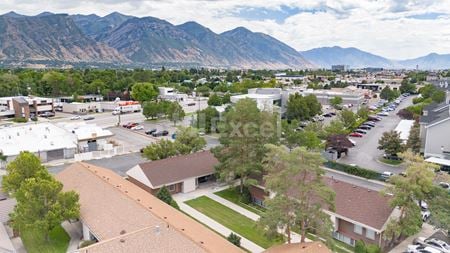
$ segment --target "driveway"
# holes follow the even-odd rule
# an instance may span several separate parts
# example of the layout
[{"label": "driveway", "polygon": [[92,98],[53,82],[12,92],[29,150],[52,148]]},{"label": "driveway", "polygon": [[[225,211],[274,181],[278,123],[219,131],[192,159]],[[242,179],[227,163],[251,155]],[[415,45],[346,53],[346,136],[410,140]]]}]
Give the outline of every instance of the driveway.
[{"label": "driveway", "polygon": [[375,127],[368,131],[368,133],[361,138],[350,138],[356,142],[356,146],[350,149],[348,156],[344,156],[337,161],[339,162],[349,164],[355,164],[361,167],[377,171],[378,172],[390,171],[397,174],[405,170],[400,166],[392,166],[379,162],[378,159],[383,155],[383,151],[377,149],[379,140],[384,132],[392,130],[397,126],[401,119],[396,114],[401,109],[410,106],[412,103],[413,96],[410,96],[403,100],[396,110],[389,113],[389,116],[383,118],[381,121],[377,122]]}]

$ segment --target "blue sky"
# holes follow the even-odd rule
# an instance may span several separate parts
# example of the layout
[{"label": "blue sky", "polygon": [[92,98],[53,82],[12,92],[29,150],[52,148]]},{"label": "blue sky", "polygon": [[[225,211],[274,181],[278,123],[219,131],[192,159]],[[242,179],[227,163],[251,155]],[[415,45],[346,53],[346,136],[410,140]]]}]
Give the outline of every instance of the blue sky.
[{"label": "blue sky", "polygon": [[284,42],[298,50],[305,50],[317,47],[330,46],[354,47],[394,59],[412,58],[425,55],[431,52],[442,53],[450,53],[450,0],[243,0],[80,0],[76,1],[58,0],[0,0],[0,13],[15,11],[22,14],[33,15],[46,11],[74,14],[92,14],[105,15],[114,11],[137,16],[152,16],[167,20],[175,25],[189,21],[196,21],[218,33],[240,26],[244,26],[253,31],[266,33]]}]

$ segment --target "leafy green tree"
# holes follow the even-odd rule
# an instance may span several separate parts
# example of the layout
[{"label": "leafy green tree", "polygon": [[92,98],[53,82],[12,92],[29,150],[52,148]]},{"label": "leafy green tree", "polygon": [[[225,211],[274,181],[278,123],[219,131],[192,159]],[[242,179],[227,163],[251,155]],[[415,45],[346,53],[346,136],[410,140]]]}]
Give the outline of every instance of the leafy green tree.
[{"label": "leafy green tree", "polygon": [[167,187],[164,184],[158,191],[156,195],[156,197],[164,202],[169,205],[177,209],[179,209],[179,207],[175,200],[172,197],[172,196],[169,191]]},{"label": "leafy green tree", "polygon": [[211,106],[218,106],[222,105],[222,100],[220,96],[215,93],[211,94],[208,100],[208,105]]},{"label": "leafy green tree", "polygon": [[132,86],[131,95],[132,98],[141,103],[145,102],[146,101],[150,101],[154,100],[158,96],[158,92],[157,88],[154,84],[145,82],[143,83],[137,83]]},{"label": "leafy green tree", "polygon": [[342,97],[338,96],[333,97],[330,101],[330,106],[331,104],[334,108],[338,109],[341,105],[343,101]]},{"label": "leafy green tree", "polygon": [[410,131],[410,134],[408,138],[406,146],[410,149],[413,153],[418,154],[420,153],[421,142],[420,135],[420,127],[418,123],[416,121]]},{"label": "leafy green tree", "polygon": [[362,106],[359,110],[358,108],[357,115],[358,117],[362,119],[367,119],[369,115],[370,111],[369,110],[366,106]]},{"label": "leafy green tree", "polygon": [[366,253],[366,246],[364,242],[365,241],[359,240],[357,240],[355,244],[354,252],[357,253]]},{"label": "leafy green tree", "polygon": [[241,237],[233,233],[230,233],[230,234],[227,238],[228,241],[237,246],[240,247],[241,243]]},{"label": "leafy green tree", "polygon": [[449,213],[450,207],[450,195],[448,189],[444,189],[438,186],[434,186],[430,192],[427,195],[426,201],[428,205],[431,214],[429,222],[431,224],[437,229],[441,229],[445,231],[450,231],[450,217]]},{"label": "leafy green tree", "polygon": [[67,77],[63,74],[55,71],[51,71],[44,74],[41,80],[42,83],[48,91],[46,93],[49,95],[58,96],[63,94],[62,90],[64,89],[65,82]]},{"label": "leafy green tree", "polygon": [[345,134],[349,133],[348,132],[348,130],[347,130],[342,122],[343,121],[337,120],[336,119],[331,121],[330,122],[327,126],[324,127],[324,137],[325,139],[332,135]]},{"label": "leafy green tree", "polygon": [[206,146],[206,140],[202,137],[199,134],[197,130],[191,127],[180,127],[176,134],[176,138],[175,142],[177,146],[178,151],[182,154],[187,154],[201,150]]},{"label": "leafy green tree", "polygon": [[161,107],[159,103],[154,101],[145,101],[143,105],[143,114],[146,118],[146,119],[150,118],[153,119],[157,117],[161,112]]},{"label": "leafy green tree", "polygon": [[403,93],[415,93],[416,89],[416,85],[414,83],[410,83],[407,79],[404,79],[401,83],[400,88],[400,92]]},{"label": "leafy green tree", "polygon": [[286,115],[289,120],[291,120],[295,119],[301,121],[306,120],[310,118],[310,109],[308,108],[307,103],[303,96],[297,93],[293,95],[290,95],[286,106]]},{"label": "leafy green tree", "polygon": [[213,107],[210,107],[210,106],[205,109],[201,111],[200,110],[197,114],[196,128],[203,129],[205,133],[211,133],[213,129],[214,130],[217,130],[217,124],[219,120],[220,115],[218,111]]},{"label": "leafy green tree", "polygon": [[183,109],[179,103],[177,102],[172,102],[167,109],[167,115],[169,119],[169,120],[173,122],[175,127],[177,122],[183,120],[184,116],[185,118],[185,113]]},{"label": "leafy green tree", "polygon": [[401,153],[404,149],[405,148],[398,132],[394,131],[387,131],[389,132],[384,132],[378,143],[378,149],[380,150],[384,150],[386,154],[393,156],[395,156],[399,153]]},{"label": "leafy green tree", "polygon": [[304,97],[306,104],[309,109],[309,117],[314,117],[314,116],[322,113],[322,106],[320,102],[318,101],[316,96],[314,95],[309,95],[305,97]]},{"label": "leafy green tree", "polygon": [[4,191],[10,193],[14,195],[19,189],[21,185],[26,179],[38,177],[48,178],[49,176],[46,168],[41,163],[38,157],[31,153],[27,151],[22,151],[16,158],[8,164],[6,168],[7,174],[3,177],[2,182],[2,186]]},{"label": "leafy green tree", "polygon": [[436,90],[432,95],[431,97],[434,102],[438,103],[442,103],[444,100],[445,102],[446,94],[444,91],[440,90]]},{"label": "leafy green tree", "polygon": [[264,156],[265,152],[264,144],[277,142],[278,136],[276,116],[266,111],[260,111],[257,107],[256,102],[250,99],[241,99],[224,114],[224,121],[220,129],[221,134],[220,141],[221,145],[212,150],[220,163],[216,169],[220,179],[231,183],[238,176],[241,194],[245,185],[251,184],[255,182],[248,177],[250,175],[261,171],[261,162]]},{"label": "leafy green tree", "polygon": [[325,171],[321,168],[323,161],[320,153],[308,151],[302,147],[296,148],[290,151],[284,146],[277,146],[270,144],[266,144],[268,151],[263,162],[265,170],[268,174],[264,177],[266,189],[273,193],[273,197],[266,199],[265,204],[267,208],[266,212],[261,217],[260,224],[265,227],[271,232],[274,233],[280,229],[285,229],[290,244],[290,232],[294,227],[298,229],[301,237],[301,242],[305,242],[307,231],[313,229],[317,235],[325,239],[327,243],[332,243],[331,235],[332,225],[330,218],[323,210],[334,210],[334,192],[324,183],[323,178]]},{"label": "leafy green tree", "polygon": [[177,148],[175,143],[169,140],[167,140],[163,139],[156,143],[153,143],[149,145],[143,149],[143,156],[150,160],[158,160],[163,159],[174,156],[178,154]]},{"label": "leafy green tree", "polygon": [[342,110],[339,114],[339,117],[340,121],[345,125],[343,126],[349,129],[353,127],[355,125],[356,121],[356,116],[352,111],[345,109],[346,110]]},{"label": "leafy green tree", "polygon": [[408,151],[402,155],[402,156],[406,164],[405,176],[395,175],[390,178],[390,184],[383,193],[391,195],[390,206],[399,208],[400,212],[398,216],[390,219],[383,236],[393,244],[397,242],[404,236],[410,236],[415,234],[420,231],[422,224],[422,219],[419,206],[417,202],[425,199],[428,194],[433,190],[433,183],[434,173],[433,169],[434,165],[424,162],[423,158]]},{"label": "leafy green tree", "polygon": [[394,100],[398,96],[397,92],[393,90],[387,85],[382,90],[380,94],[380,98],[390,101]]},{"label": "leafy green tree", "polygon": [[7,73],[0,75],[0,97],[4,97],[8,96],[17,95],[20,93],[19,86],[19,78],[15,75]]}]

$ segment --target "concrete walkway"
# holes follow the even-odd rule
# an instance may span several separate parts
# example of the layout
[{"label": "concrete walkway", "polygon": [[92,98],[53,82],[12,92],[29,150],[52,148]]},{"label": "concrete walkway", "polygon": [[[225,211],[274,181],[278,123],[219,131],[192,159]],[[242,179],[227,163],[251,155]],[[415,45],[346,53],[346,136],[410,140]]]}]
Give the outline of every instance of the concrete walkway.
[{"label": "concrete walkway", "polygon": [[81,222],[77,222],[71,223],[67,221],[62,222],[62,226],[69,235],[70,236],[70,240],[69,245],[67,251],[67,253],[71,253],[77,251],[82,237],[82,232]]},{"label": "concrete walkway", "polygon": [[[232,232],[239,235],[242,239],[241,240],[241,246],[246,249],[252,252],[260,252],[264,251],[264,249],[235,232],[229,229],[203,214],[192,208],[183,202],[203,196],[206,196],[223,205],[243,215],[252,220],[257,221],[259,220],[260,216],[244,208],[218,196],[213,193],[228,188],[228,186],[220,186],[212,185],[209,187],[202,188],[192,192],[186,193],[180,193],[173,196],[174,200],[179,204],[181,210],[187,213],[204,224],[226,237]],[[300,235],[291,231],[291,242],[300,242]],[[285,235],[284,231],[279,230],[281,231],[278,232]],[[307,241],[311,241],[308,238]]]},{"label": "concrete walkway", "polygon": [[409,237],[404,240],[390,251],[388,252],[391,253],[402,253],[406,251],[408,245],[412,244],[414,239],[418,237],[423,237],[427,238],[434,234],[437,230],[433,228],[433,226],[429,224],[425,223],[424,223],[421,230],[418,234]]}]

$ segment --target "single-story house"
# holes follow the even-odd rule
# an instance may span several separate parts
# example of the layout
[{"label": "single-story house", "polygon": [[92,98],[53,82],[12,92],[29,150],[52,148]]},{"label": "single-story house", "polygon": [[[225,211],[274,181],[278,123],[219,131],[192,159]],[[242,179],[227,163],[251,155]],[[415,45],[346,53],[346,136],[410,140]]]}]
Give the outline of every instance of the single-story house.
[{"label": "single-story house", "polygon": [[214,168],[219,162],[210,151],[201,151],[195,153],[142,163],[137,165],[126,172],[129,181],[137,185],[150,193],[155,194],[162,186],[166,186],[172,194],[182,192],[184,193],[196,190],[199,185],[213,179],[215,171]]},{"label": "single-story house", "polygon": [[[367,243],[375,244],[385,249],[386,243],[382,237],[384,231],[388,222],[392,215],[396,215],[395,209],[389,205],[390,196],[383,196],[380,192],[369,189],[331,178],[325,177],[324,179],[327,185],[336,193],[335,200],[335,212],[325,210],[330,216],[334,226],[333,237],[338,240],[353,246],[357,240],[362,240]],[[264,200],[268,195],[263,185],[251,186],[249,189],[254,203],[259,205],[264,206]]]},{"label": "single-story house", "polygon": [[63,191],[74,191],[79,194],[80,212],[80,218],[83,240],[92,240],[97,243],[77,250],[81,253],[112,253],[135,252],[145,253],[156,252],[191,252],[195,253],[218,252],[226,252],[235,253],[243,251],[206,227],[145,191],[112,171],[104,168],[85,163],[74,163],[55,176],[64,186]]}]

